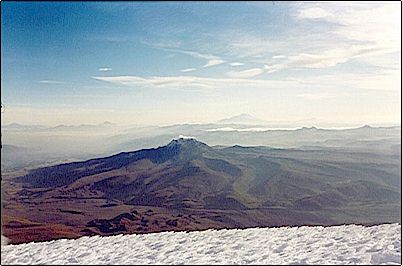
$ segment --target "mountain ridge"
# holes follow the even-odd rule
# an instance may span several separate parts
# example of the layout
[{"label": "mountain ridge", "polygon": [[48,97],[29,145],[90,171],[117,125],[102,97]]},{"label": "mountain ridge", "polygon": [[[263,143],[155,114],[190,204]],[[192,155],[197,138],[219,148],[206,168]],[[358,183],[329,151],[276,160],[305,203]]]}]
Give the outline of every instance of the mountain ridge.
[{"label": "mountain ridge", "polygon": [[[39,239],[54,239],[68,231],[70,235],[110,235],[122,233],[157,232],[169,230],[196,230],[212,228],[240,228],[260,226],[301,225],[329,225],[345,223],[355,223],[368,224],[400,221],[400,156],[333,150],[324,148],[311,150],[291,149],[278,149],[266,147],[245,147],[238,145],[224,148],[210,146],[194,138],[174,138],[167,144],[159,147],[115,154],[111,156],[35,169],[24,175],[11,179],[13,189],[5,195],[5,235],[15,241],[24,241],[25,235],[33,230],[43,230],[47,232]],[[14,226],[21,223],[21,227]]]},{"label": "mountain ridge", "polygon": [[227,118],[222,119],[218,121],[216,122],[218,123],[229,124],[233,123],[236,124],[256,124],[254,125],[261,124],[267,124],[268,122],[264,120],[257,118],[251,115],[246,113],[242,113],[242,114],[237,115]]}]

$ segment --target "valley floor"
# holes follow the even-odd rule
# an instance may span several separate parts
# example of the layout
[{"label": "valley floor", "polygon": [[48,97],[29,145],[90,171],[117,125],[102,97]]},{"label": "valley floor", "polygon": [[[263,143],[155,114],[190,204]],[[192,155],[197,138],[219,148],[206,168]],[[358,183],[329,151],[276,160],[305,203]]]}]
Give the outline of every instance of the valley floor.
[{"label": "valley floor", "polygon": [[193,232],[169,232],[135,235],[121,235],[106,237],[95,236],[91,237],[83,237],[73,240],[64,239],[46,242],[2,246],[1,253],[1,264],[397,264],[401,265],[401,224],[384,224],[370,227],[356,225],[334,226],[329,227],[315,226],[264,228],[210,230]]}]

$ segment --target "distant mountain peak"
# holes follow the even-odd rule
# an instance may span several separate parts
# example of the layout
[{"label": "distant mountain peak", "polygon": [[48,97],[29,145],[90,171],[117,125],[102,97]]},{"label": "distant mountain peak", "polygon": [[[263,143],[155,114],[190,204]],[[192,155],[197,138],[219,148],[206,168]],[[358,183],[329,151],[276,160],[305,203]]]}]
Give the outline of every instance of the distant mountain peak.
[{"label": "distant mountain peak", "polygon": [[6,126],[12,127],[10,126],[24,126],[22,124],[16,123],[12,123]]},{"label": "distant mountain peak", "polygon": [[224,119],[218,121],[218,123],[224,123],[229,124],[227,123],[240,124],[266,124],[267,122],[261,119],[255,117],[249,114],[245,113],[241,113],[241,114]]},{"label": "distant mountain peak", "polygon": [[41,129],[45,129],[46,127],[47,126],[32,124],[24,124],[16,123],[12,123],[7,125],[2,125],[2,128],[13,130],[28,130]]},{"label": "distant mountain peak", "polygon": [[251,118],[255,119],[256,118],[251,115],[246,113],[242,113],[236,116],[233,117],[247,118]]},{"label": "distant mountain peak", "polygon": [[367,125],[362,126],[361,129],[372,129],[373,127],[372,126],[365,124]]},{"label": "distant mountain peak", "polygon": [[166,147],[178,146],[185,147],[209,147],[207,144],[203,143],[192,137],[185,137],[181,136],[181,137],[173,139],[171,141]]},{"label": "distant mountain peak", "polygon": [[165,146],[161,147],[164,151],[169,151],[169,153],[173,152],[175,154],[179,155],[179,157],[186,160],[198,155],[204,152],[212,149],[206,144],[197,140],[194,138],[175,138],[177,139],[173,139],[170,143]]},{"label": "distant mountain peak", "polygon": [[189,139],[192,140],[196,140],[196,138],[191,136],[179,135],[180,136],[176,139],[181,139],[185,140]]}]

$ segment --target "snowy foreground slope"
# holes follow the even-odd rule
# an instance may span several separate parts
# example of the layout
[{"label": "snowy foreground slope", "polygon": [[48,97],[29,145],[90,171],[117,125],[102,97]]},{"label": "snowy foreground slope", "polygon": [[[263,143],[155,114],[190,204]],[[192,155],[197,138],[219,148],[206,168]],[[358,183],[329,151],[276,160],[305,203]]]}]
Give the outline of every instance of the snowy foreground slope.
[{"label": "snowy foreground slope", "polygon": [[1,246],[1,264],[8,264],[153,264],[279,264],[401,264],[401,226],[397,224],[384,224],[378,226],[366,227],[354,225],[325,227],[304,227],[256,228],[240,230],[210,230],[199,232],[170,232],[136,235],[120,235],[108,237],[84,237],[74,240],[58,240],[48,242]]}]

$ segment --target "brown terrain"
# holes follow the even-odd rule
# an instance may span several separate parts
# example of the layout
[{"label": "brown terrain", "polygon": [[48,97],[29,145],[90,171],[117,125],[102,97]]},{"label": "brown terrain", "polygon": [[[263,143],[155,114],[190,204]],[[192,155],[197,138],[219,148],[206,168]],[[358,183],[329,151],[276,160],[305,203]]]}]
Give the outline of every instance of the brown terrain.
[{"label": "brown terrain", "polygon": [[245,147],[213,148],[193,139],[180,139],[158,148],[118,154],[110,157],[46,167],[24,172],[11,173],[3,176],[2,185],[2,234],[9,238],[11,243],[19,243],[94,235],[107,235],[189,230],[203,230],[213,228],[236,228],[295,225],[328,225],[348,223],[370,224],[400,221],[400,156],[390,155],[378,156],[374,154],[349,151],[313,150],[285,150],[262,147]]}]

